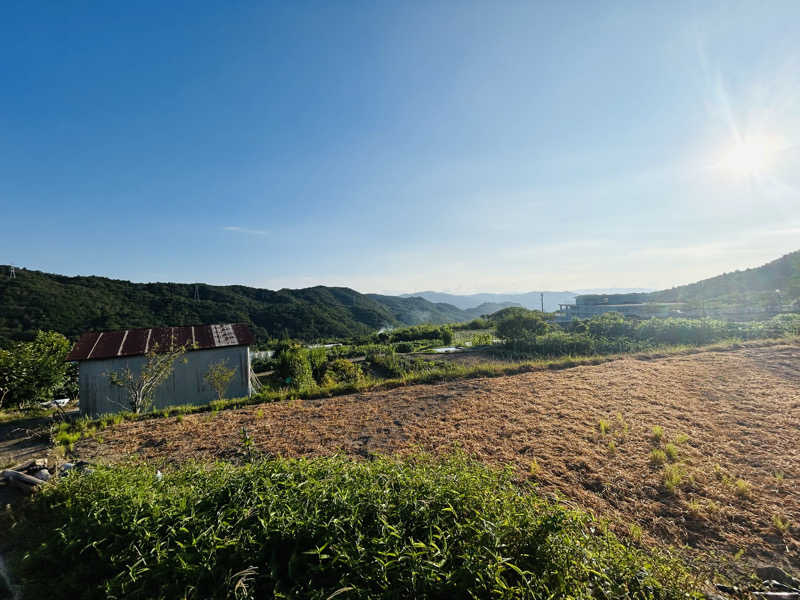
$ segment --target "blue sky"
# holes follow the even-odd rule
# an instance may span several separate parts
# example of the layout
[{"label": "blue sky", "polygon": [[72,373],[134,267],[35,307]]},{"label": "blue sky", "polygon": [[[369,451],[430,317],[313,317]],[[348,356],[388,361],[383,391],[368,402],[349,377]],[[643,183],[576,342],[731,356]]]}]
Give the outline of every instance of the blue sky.
[{"label": "blue sky", "polygon": [[458,292],[615,287],[667,287],[766,262],[800,246],[800,2],[508,2],[20,3],[5,8],[0,30],[0,261],[53,272],[103,275],[139,281],[235,283],[272,288],[343,284],[361,291],[404,292],[431,289]]}]

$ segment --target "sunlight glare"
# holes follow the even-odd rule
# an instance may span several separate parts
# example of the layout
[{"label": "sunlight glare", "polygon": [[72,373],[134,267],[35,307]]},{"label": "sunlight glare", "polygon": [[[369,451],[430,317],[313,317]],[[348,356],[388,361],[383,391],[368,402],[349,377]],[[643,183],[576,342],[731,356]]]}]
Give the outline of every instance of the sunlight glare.
[{"label": "sunlight glare", "polygon": [[782,146],[776,139],[766,136],[757,136],[759,137],[743,138],[735,142],[732,147],[723,152],[716,165],[720,169],[734,176],[742,176],[757,177],[766,174],[774,164]]}]

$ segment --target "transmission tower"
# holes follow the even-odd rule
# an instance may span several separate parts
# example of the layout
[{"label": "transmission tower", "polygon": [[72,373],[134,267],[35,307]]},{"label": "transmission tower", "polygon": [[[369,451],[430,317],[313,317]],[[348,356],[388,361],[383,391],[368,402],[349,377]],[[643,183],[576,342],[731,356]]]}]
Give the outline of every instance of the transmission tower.
[{"label": "transmission tower", "polygon": [[12,263],[10,266],[9,264],[9,278],[11,279],[15,279],[16,277],[15,267]]},{"label": "transmission tower", "polygon": [[199,291],[199,286],[197,285],[195,285],[194,290],[194,300],[198,301],[200,300]]}]

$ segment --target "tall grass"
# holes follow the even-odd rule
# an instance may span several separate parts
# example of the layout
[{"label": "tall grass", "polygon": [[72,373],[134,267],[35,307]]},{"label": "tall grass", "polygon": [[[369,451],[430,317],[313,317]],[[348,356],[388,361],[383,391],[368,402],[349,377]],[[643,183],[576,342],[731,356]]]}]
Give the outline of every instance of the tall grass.
[{"label": "tall grass", "polygon": [[441,460],[421,456],[402,462],[379,458],[371,462],[354,462],[345,458],[258,461],[239,467],[223,464],[185,466],[158,479],[152,467],[98,468],[90,474],[71,474],[33,498],[17,526],[19,530],[16,569],[30,598],[124,598],[128,599],[205,598],[436,598],[700,598],[694,579],[676,560],[656,552],[644,552],[619,539],[589,517],[538,497],[532,489],[521,489],[512,480],[510,472],[493,471],[458,454]]}]

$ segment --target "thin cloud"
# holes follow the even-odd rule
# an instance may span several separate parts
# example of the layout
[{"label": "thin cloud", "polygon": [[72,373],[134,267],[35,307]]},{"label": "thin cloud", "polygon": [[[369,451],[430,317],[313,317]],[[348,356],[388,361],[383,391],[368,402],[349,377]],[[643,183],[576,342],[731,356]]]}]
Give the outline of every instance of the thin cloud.
[{"label": "thin cloud", "polygon": [[227,226],[223,227],[223,231],[228,231],[240,233],[250,235],[267,235],[268,232],[266,230],[252,229],[236,226]]}]

